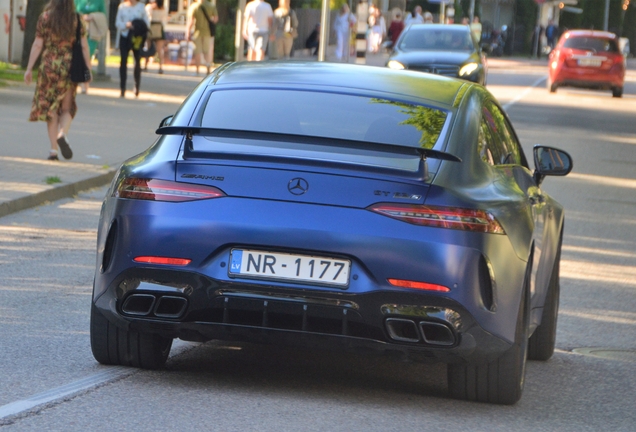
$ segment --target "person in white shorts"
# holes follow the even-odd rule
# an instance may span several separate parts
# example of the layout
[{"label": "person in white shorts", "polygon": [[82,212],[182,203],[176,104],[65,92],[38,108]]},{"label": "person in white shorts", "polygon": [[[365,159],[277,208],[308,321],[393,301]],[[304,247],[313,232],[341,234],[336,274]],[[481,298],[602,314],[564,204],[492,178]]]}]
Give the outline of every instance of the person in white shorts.
[{"label": "person in white shorts", "polygon": [[252,0],[246,5],[244,15],[243,36],[248,42],[248,50],[247,61],[260,61],[264,59],[269,39],[275,35],[269,33],[272,28],[274,15],[272,8],[269,3],[262,0]]}]

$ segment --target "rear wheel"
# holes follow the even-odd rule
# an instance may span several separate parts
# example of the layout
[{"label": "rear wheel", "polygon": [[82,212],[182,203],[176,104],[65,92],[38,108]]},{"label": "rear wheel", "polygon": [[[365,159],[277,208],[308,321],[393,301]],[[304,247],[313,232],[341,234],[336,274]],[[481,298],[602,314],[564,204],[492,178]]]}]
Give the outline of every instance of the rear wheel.
[{"label": "rear wheel", "polygon": [[529,321],[527,289],[524,290],[520,304],[516,326],[515,340],[513,346],[500,357],[490,363],[478,364],[449,364],[447,368],[449,392],[452,398],[499,404],[512,405],[520,399],[524,385],[526,360],[528,343],[528,329]]},{"label": "rear wheel", "polygon": [[156,369],[162,367],[166,362],[172,343],[172,339],[162,337],[158,335],[141,333],[123,330],[109,322],[93,304],[91,310],[90,337],[92,351],[95,359],[102,364],[130,366],[146,369]]},{"label": "rear wheel", "polygon": [[529,340],[528,353],[528,359],[533,360],[546,361],[553,355],[555,347],[560,291],[559,275],[560,267],[561,243],[560,241],[551,276],[542,314],[541,324],[536,328]]},{"label": "rear wheel", "polygon": [[621,98],[623,94],[623,87],[616,87],[612,89],[612,93],[613,97],[617,98]]},{"label": "rear wheel", "polygon": [[550,93],[555,93],[557,89],[558,86],[549,78],[548,77],[547,84],[547,88],[548,88]]}]

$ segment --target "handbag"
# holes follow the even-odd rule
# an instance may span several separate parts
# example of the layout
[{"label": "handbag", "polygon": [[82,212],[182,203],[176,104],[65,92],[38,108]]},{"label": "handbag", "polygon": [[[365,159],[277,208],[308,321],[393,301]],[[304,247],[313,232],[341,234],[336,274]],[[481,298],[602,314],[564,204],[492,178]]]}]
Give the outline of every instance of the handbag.
[{"label": "handbag", "polygon": [[147,58],[154,57],[157,53],[155,41],[153,40],[147,40],[140,52],[141,57]]},{"label": "handbag", "polygon": [[210,33],[212,37],[214,37],[216,32],[216,23],[215,23],[212,21],[210,19],[205,9],[201,3],[200,8],[204,14],[208,22]]},{"label": "handbag", "polygon": [[90,71],[86,65],[82,48],[80,26],[82,25],[79,14],[76,14],[77,18],[76,39],[72,47],[72,57],[70,71],[70,78],[73,83],[81,83],[90,81],[91,77]]},{"label": "handbag", "polygon": [[[293,10],[290,10],[285,20],[284,29],[284,33],[289,34],[292,38],[296,38],[298,35],[297,28],[296,30],[297,23],[297,19]],[[296,22],[296,26],[294,25],[295,23],[293,22]]]}]

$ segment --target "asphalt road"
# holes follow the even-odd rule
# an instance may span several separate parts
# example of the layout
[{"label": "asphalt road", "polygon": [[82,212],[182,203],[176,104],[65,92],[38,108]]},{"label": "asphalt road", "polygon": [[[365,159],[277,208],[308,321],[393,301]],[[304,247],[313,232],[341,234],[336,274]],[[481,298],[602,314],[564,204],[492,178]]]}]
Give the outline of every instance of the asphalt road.
[{"label": "asphalt road", "polygon": [[[634,405],[636,382],[636,171],[636,136],[633,121],[636,116],[636,82],[628,81],[623,99],[615,99],[607,92],[561,89],[554,96],[547,93],[541,67],[491,71],[488,87],[505,106],[530,157],[533,143],[557,146],[573,155],[575,170],[566,178],[547,178],[542,187],[565,205],[566,214],[561,281],[562,290],[556,353],[549,362],[528,362],[525,393],[517,406],[505,407],[456,401],[446,398],[445,366],[404,363],[398,360],[349,354],[286,350],[247,345],[178,343],[164,371],[151,372],[99,366],[91,357],[88,334],[89,310],[97,219],[105,187],[78,196],[0,218],[0,426],[3,431],[167,430],[272,431],[431,430],[514,431],[633,431],[636,424]],[[100,156],[85,161],[115,164],[150,145],[157,119],[174,111],[176,102],[150,99],[122,100],[109,97],[107,87],[103,96],[96,93],[85,99],[74,128],[79,155]],[[175,98],[197,82],[185,79],[173,85]],[[8,119],[23,122],[24,113],[17,113]],[[32,131],[45,137],[42,124]],[[11,113],[0,112],[3,124]],[[139,110],[133,118],[130,104]],[[3,149],[19,153],[20,147]],[[24,97],[19,89],[10,94]]]}]

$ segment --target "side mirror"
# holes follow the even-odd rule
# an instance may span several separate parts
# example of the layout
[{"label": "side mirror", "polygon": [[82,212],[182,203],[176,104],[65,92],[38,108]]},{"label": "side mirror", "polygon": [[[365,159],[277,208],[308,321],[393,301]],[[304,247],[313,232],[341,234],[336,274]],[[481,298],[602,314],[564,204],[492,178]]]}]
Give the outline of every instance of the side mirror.
[{"label": "side mirror", "polygon": [[534,177],[538,186],[542,182],[543,178],[548,175],[557,176],[565,176],[572,170],[573,166],[572,158],[567,152],[554,148],[539,145],[535,145],[533,150],[535,167]]},{"label": "side mirror", "polygon": [[169,126],[173,118],[173,114],[162,119],[159,126],[160,128],[162,127]]}]

